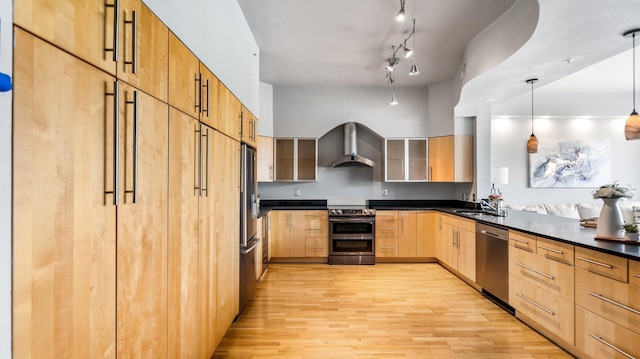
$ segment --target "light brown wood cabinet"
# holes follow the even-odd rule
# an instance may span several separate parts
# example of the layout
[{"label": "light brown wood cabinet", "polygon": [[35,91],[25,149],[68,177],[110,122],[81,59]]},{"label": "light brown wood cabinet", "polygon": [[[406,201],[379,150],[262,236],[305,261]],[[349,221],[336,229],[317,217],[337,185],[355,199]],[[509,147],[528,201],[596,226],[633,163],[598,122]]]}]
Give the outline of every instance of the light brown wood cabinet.
[{"label": "light brown wood cabinet", "polygon": [[274,178],[274,141],[272,137],[262,136],[257,136],[258,155],[258,182],[273,182]]},{"label": "light brown wood cabinet", "polygon": [[306,255],[305,232],[305,211],[291,210],[274,210],[272,213],[272,252],[272,257],[276,258],[281,257],[303,257]]},{"label": "light brown wood cabinet", "polygon": [[171,55],[169,59],[169,70],[168,79],[169,87],[168,104],[197,119],[214,129],[219,129],[219,112],[218,108],[219,100],[220,83],[216,76],[203,64],[199,60],[174,34],[170,32],[168,50]]},{"label": "light brown wood cabinet", "polygon": [[168,337],[170,338],[168,348],[168,357],[200,357],[207,351],[199,350],[198,344],[199,333],[203,332],[199,318],[203,318],[199,312],[200,304],[199,287],[203,279],[200,275],[199,229],[200,183],[199,173],[200,125],[197,120],[175,109],[169,107],[169,191],[168,204],[170,213],[168,227]]},{"label": "light brown wood cabinet", "polygon": [[324,210],[307,210],[305,213],[305,257],[328,257],[328,211]]},{"label": "light brown wood cabinet", "polygon": [[375,245],[376,258],[394,257],[398,257],[398,243],[399,221],[399,211],[395,210],[377,210],[376,212]]},{"label": "light brown wood cabinet", "polygon": [[[238,312],[239,165],[240,141],[201,124],[217,125],[219,82],[140,1],[123,1],[116,19],[114,9],[104,3],[65,1],[53,7],[41,0],[27,1],[16,5],[16,22],[45,39],[43,40],[15,27],[15,55],[23,59],[14,68],[14,173],[15,181],[13,213],[14,239],[13,303],[13,345],[15,358],[104,357],[210,357]],[[195,97],[179,98],[174,95],[197,93],[192,83],[201,72],[204,86],[201,107],[193,111]],[[119,56],[115,61],[101,49],[118,42]],[[186,92],[175,75],[177,70],[185,70]],[[186,57],[178,51],[169,63],[169,50],[186,49]],[[240,105],[233,121],[237,130]],[[138,71],[133,74],[134,53]],[[120,33],[111,33],[118,22]]]},{"label": "light brown wood cabinet", "polygon": [[475,221],[461,218],[451,215],[446,215],[442,214],[440,218],[441,222],[441,234],[440,239],[436,245],[436,255],[439,260],[451,268],[475,283],[476,275]]},{"label": "light brown wood cabinet", "polygon": [[219,87],[218,98],[218,128],[221,133],[225,134],[235,140],[240,141],[242,117],[242,104],[237,98],[222,82]]},{"label": "light brown wood cabinet", "polygon": [[120,0],[119,29],[119,52],[120,58],[117,64],[117,78],[153,96],[166,103],[168,91],[168,29],[160,19],[156,17],[150,9],[139,0]]},{"label": "light brown wood cabinet", "polygon": [[114,358],[116,353],[116,207],[113,203],[113,117],[113,97],[104,93],[113,91],[115,78],[15,27],[14,57],[22,60],[15,62],[13,84],[13,127],[13,229],[13,358],[54,358],[69,357],[86,358],[95,357]]},{"label": "light brown wood cabinet", "polygon": [[473,135],[455,135],[451,136],[433,137],[428,139],[429,182],[473,182],[473,159],[474,155],[473,146]]},{"label": "light brown wood cabinet", "polygon": [[116,72],[116,61],[122,61],[122,55],[115,58],[113,50],[120,35],[115,33],[115,22],[121,23],[121,13],[116,19],[115,8],[107,4],[102,0],[61,0],[56,2],[54,7],[49,0],[23,0],[14,5],[14,23],[50,43],[115,76]]},{"label": "light brown wood cabinet", "polygon": [[257,131],[258,119],[242,104],[241,111],[241,141],[255,147],[257,146]]},{"label": "light brown wood cabinet", "polygon": [[423,259],[435,257],[435,249],[436,233],[438,221],[438,216],[437,212],[425,211],[403,210],[396,211],[392,210],[378,210],[376,213],[376,257],[383,258],[398,258],[398,260]]},{"label": "light brown wood cabinet", "polygon": [[575,335],[574,322],[574,267],[569,259],[574,257],[574,246],[510,230],[509,261],[509,303],[516,311],[516,316],[538,330],[566,347],[573,348]]},{"label": "light brown wood cabinet", "polygon": [[270,235],[270,255],[274,258],[315,258],[328,256],[328,212],[325,210],[273,210],[271,213],[272,233]]},{"label": "light brown wood cabinet", "polygon": [[[167,248],[168,118],[168,107],[165,103],[122,83],[120,91],[121,146],[120,173],[120,202],[117,208],[117,286],[117,329],[118,357],[134,357],[141,345],[147,355],[159,358],[167,357]],[[137,116],[126,101],[131,101],[138,92]],[[134,129],[137,125],[137,144]]]},{"label": "light brown wood cabinet", "polygon": [[637,284],[636,275],[639,262],[605,253],[599,252],[589,249],[576,247],[575,269],[576,273],[575,288],[576,292],[575,307],[576,319],[576,350],[581,357],[590,358],[617,357],[626,358],[640,356],[640,351],[635,344],[640,338],[640,288]]},{"label": "light brown wood cabinet", "polygon": [[274,147],[275,177],[275,181],[315,181],[317,177],[317,141],[314,139],[300,139],[296,138],[292,139],[276,138]]}]

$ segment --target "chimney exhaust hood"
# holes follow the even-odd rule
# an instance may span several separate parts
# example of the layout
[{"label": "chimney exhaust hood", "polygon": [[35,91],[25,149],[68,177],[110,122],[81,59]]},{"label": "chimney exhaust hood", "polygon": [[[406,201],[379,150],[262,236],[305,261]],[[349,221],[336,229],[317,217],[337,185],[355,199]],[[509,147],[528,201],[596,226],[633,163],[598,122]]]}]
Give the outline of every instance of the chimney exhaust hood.
[{"label": "chimney exhaust hood", "polygon": [[356,125],[354,122],[344,123],[343,132],[344,155],[333,162],[328,166],[333,167],[374,167],[377,165],[371,160],[357,154],[357,134]]}]

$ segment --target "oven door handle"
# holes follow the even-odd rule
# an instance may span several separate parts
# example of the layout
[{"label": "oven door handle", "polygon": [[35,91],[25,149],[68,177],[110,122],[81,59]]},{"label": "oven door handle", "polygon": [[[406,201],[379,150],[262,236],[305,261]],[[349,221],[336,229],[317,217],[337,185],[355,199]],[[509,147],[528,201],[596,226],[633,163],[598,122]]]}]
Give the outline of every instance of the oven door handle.
[{"label": "oven door handle", "polygon": [[364,220],[360,218],[329,218],[329,222],[338,223],[362,223],[375,224],[375,220]]}]

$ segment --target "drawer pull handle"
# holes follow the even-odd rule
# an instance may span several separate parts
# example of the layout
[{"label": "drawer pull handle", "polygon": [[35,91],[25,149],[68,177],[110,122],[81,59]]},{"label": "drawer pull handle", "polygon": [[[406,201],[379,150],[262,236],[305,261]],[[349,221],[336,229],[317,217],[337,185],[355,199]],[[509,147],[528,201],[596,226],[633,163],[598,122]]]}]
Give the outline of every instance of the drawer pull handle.
[{"label": "drawer pull handle", "polygon": [[516,241],[514,242],[521,243],[527,245],[530,243],[527,241],[522,240],[514,238],[511,238],[511,240]]},{"label": "drawer pull handle", "polygon": [[519,293],[515,293],[516,295],[525,301],[544,311],[549,314],[555,316],[555,312],[552,311],[544,307],[530,299]]},{"label": "drawer pull handle", "polygon": [[613,345],[614,344],[609,343],[602,338],[590,333],[589,336],[595,339],[606,346],[612,349],[630,359],[636,359],[636,358],[620,349]]},{"label": "drawer pull handle", "polygon": [[581,260],[588,263],[604,267],[609,269],[613,269],[613,266],[611,265],[595,261],[587,258],[581,257],[577,257],[577,259]]},{"label": "drawer pull handle", "polygon": [[614,305],[631,312],[635,314],[640,315],[640,311],[634,309],[622,304],[610,299],[598,294],[591,292],[587,293],[592,296]]},{"label": "drawer pull handle", "polygon": [[640,278],[640,273],[634,273],[633,276],[637,278]]},{"label": "drawer pull handle", "polygon": [[533,268],[527,266],[521,263],[517,262],[515,262],[515,265],[517,265],[521,267],[526,270],[530,271],[536,274],[540,275],[549,279],[554,280],[555,278],[554,276],[544,273]]},{"label": "drawer pull handle", "polygon": [[559,254],[564,254],[564,252],[562,251],[551,248],[544,246],[539,245],[538,248],[544,250],[554,253]]}]

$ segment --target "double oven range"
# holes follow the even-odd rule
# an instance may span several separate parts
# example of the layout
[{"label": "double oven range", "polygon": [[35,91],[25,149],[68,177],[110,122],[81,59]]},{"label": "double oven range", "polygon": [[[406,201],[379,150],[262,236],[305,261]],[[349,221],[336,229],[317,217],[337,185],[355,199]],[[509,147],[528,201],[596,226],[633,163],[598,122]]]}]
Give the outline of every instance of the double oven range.
[{"label": "double oven range", "polygon": [[329,264],[375,264],[375,209],[363,208],[349,207],[341,207],[329,208],[329,256],[328,260]]}]

